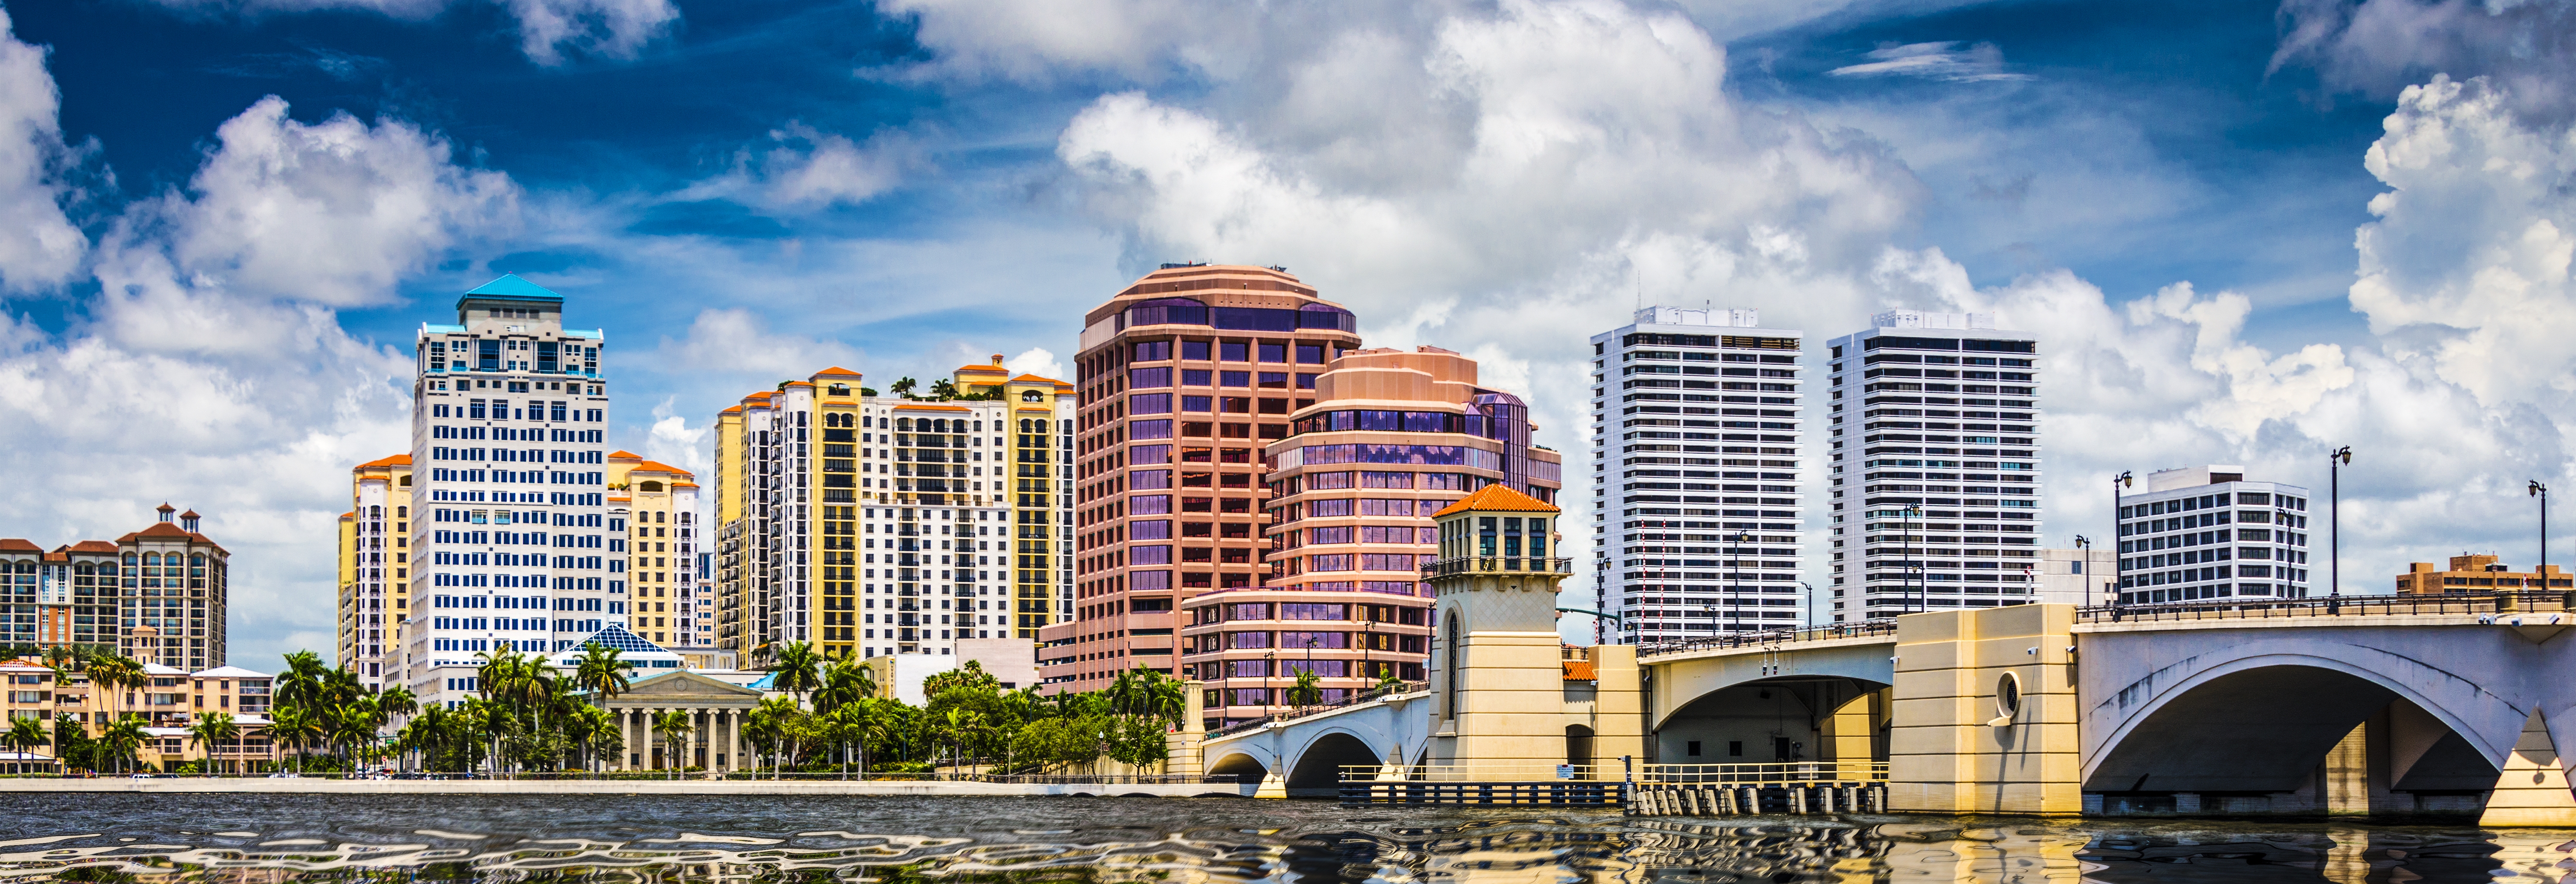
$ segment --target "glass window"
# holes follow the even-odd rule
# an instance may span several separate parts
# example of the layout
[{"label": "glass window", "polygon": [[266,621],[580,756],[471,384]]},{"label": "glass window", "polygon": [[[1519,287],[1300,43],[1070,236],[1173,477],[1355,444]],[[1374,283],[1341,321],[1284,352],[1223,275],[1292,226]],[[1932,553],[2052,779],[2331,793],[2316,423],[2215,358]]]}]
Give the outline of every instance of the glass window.
[{"label": "glass window", "polygon": [[1182,346],[1182,360],[1198,360],[1202,361],[1210,359],[1210,341],[1183,341]]},{"label": "glass window", "polygon": [[1250,346],[1248,342],[1234,341],[1220,343],[1220,361],[1233,362],[1250,362]]}]

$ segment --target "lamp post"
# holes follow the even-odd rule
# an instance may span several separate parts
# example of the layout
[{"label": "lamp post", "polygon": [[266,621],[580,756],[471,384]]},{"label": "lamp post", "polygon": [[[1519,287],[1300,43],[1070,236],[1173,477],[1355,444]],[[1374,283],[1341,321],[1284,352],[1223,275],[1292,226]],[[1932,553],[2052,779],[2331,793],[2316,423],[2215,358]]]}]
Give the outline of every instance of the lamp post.
[{"label": "lamp post", "polygon": [[2339,466],[2351,463],[2351,450],[2349,446],[2342,446],[2329,453],[2330,477],[2330,579],[2332,583],[2330,590],[2329,613],[2339,613],[2340,600],[2339,551]]},{"label": "lamp post", "polygon": [[2534,480],[2530,480],[2527,489],[2528,495],[2538,498],[2539,506],[2540,545],[2538,573],[2543,590],[2553,588],[2547,568],[2546,546],[2547,542],[2547,486]]},{"label": "lamp post", "polygon": [[1735,628],[1740,631],[1743,627],[1741,586],[1742,576],[1742,559],[1743,545],[1754,538],[1749,533],[1739,531],[1734,538],[1735,543],[1733,561],[1733,600]]},{"label": "lamp post", "polygon": [[1265,665],[1262,683],[1265,694],[1265,706],[1272,708],[1285,705],[1279,702],[1282,698],[1278,696],[1270,686],[1270,682],[1276,673],[1275,663],[1278,649],[1274,648],[1265,653]]},{"label": "lamp post", "polygon": [[2125,585],[2125,563],[2126,541],[2117,541],[2117,537],[2126,536],[2123,508],[2123,490],[2133,486],[2133,472],[2123,471],[2112,479],[2114,494],[2114,510],[2115,570],[2114,580],[2106,592],[2114,621],[2119,620],[2123,596],[2121,591]]},{"label": "lamp post", "polygon": [[1806,600],[1805,613],[1802,619],[1802,626],[1811,628],[1816,625],[1814,591],[1812,585],[1806,581],[1800,580],[1799,584],[1804,591]]},{"label": "lamp post", "polygon": [[2090,581],[2093,579],[2091,574],[2082,572],[2084,568],[2089,565],[2089,539],[2083,535],[2075,535],[2074,542],[2079,551],[2079,556],[2076,568],[2078,573],[2083,575],[2082,582],[2085,590],[2084,599],[2085,606],[2089,607],[2091,603]]},{"label": "lamp post", "polygon": [[[1921,582],[1922,570],[1921,564],[1915,553],[1915,533],[1914,522],[1922,513],[1921,504],[1910,504],[1902,510],[1905,519],[1907,552],[1906,579],[1910,582],[1905,588],[1905,594],[1901,608],[1903,613],[1914,613],[1915,586]],[[1928,586],[1923,589],[1925,608],[1928,609]]]}]

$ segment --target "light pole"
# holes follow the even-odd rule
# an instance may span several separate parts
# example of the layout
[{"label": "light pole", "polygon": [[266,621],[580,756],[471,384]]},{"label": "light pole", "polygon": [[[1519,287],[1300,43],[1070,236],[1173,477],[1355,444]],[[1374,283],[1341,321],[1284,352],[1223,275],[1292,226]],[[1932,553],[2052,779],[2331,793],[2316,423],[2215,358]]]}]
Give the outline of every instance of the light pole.
[{"label": "light pole", "polygon": [[2087,607],[2091,605],[2090,581],[2094,578],[2091,574],[2082,572],[2082,568],[2089,566],[2089,539],[2082,535],[2075,535],[2074,542],[2079,551],[2079,557],[2077,566],[2078,572],[2083,574],[2083,583],[2085,591],[2084,600]]},{"label": "light pole", "polygon": [[[1902,512],[1906,520],[1907,578],[1910,584],[1919,584],[1922,573],[1922,567],[1915,553],[1915,533],[1914,522],[1922,513],[1921,504],[1908,504]],[[1914,613],[1914,585],[1908,585],[1901,609],[1905,613]],[[1928,587],[1924,587],[1925,605],[1928,610]]]},{"label": "light pole", "polygon": [[2126,535],[2122,505],[2124,489],[2133,485],[2133,475],[2131,471],[2123,471],[2112,479],[2114,494],[2115,575],[2111,586],[2106,590],[2114,621],[2119,620],[2125,582],[2125,554],[2128,550],[2127,542],[2116,539]]},{"label": "light pole", "polygon": [[1812,584],[1802,580],[1798,583],[1805,592],[1806,600],[1806,610],[1801,622],[1803,626],[1811,628],[1816,625],[1814,591]]},{"label": "light pole", "polygon": [[2540,546],[2538,570],[2542,588],[2546,590],[2553,587],[2547,568],[2546,548],[2547,538],[2547,486],[2534,480],[2530,480],[2527,490],[2529,495],[2538,498],[2539,504]]},{"label": "light pole", "polygon": [[1739,631],[1743,628],[1742,612],[1741,579],[1743,545],[1754,538],[1749,533],[1739,531],[1734,538],[1735,544],[1733,560],[1734,573],[1733,586],[1734,627]]},{"label": "light pole", "polygon": [[2351,450],[2348,445],[2333,450],[2329,455],[2330,469],[2330,579],[2332,583],[2330,590],[2329,613],[2339,613],[2340,582],[2339,569],[2339,466],[2351,463]]}]

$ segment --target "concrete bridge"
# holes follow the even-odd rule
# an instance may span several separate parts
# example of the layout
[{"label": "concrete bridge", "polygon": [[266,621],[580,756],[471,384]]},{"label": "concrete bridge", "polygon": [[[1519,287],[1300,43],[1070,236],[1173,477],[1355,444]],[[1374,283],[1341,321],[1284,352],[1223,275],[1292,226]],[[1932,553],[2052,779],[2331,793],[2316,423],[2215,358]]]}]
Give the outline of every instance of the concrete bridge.
[{"label": "concrete bridge", "polygon": [[[1921,812],[2067,814],[2260,814],[2479,813],[2485,825],[2576,825],[2576,802],[2556,747],[2576,738],[2575,615],[2562,594],[2412,597],[2085,609],[2056,605],[1946,611],[1834,627],[1736,636],[1637,648],[1641,743],[1620,776],[1650,776],[1686,765],[1885,762],[1890,810]],[[1269,794],[1319,793],[1345,765],[1400,765],[1420,776],[1436,729],[1430,693],[1421,691],[1206,739],[1208,771],[1265,776]],[[1593,762],[1568,741],[1568,762]],[[1591,776],[1613,777],[1612,757]]]}]

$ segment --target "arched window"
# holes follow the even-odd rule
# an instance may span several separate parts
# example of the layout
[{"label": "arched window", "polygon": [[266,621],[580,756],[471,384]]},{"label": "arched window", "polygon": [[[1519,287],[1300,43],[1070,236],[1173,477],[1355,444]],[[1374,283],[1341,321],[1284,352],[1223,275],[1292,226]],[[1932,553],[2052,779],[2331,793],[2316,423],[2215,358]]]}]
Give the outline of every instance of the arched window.
[{"label": "arched window", "polygon": [[1035,421],[1036,428],[1034,432],[1042,434],[1048,432],[1048,421],[1044,419],[1039,419]]},{"label": "arched window", "polygon": [[22,560],[17,563],[16,569],[17,573],[22,574],[31,575],[37,572],[36,563],[32,560]]},{"label": "arched window", "polygon": [[912,429],[912,420],[908,418],[898,418],[896,429],[899,431],[907,431]]},{"label": "arched window", "polygon": [[1444,693],[1445,704],[1444,717],[1454,718],[1458,709],[1462,667],[1460,632],[1460,618],[1454,608],[1446,618],[1443,625],[1446,646],[1441,665],[1445,668],[1446,689]]},{"label": "arched window", "polygon": [[1031,421],[1027,419],[1022,419],[1018,421],[1019,427],[1018,432],[1025,433],[1031,432],[1030,427]]},{"label": "arched window", "polygon": [[1033,389],[1022,392],[1022,398],[1024,402],[1039,402],[1043,400],[1043,392]]},{"label": "arched window", "polygon": [[949,432],[949,421],[946,419],[939,419],[934,422],[934,432],[943,433]]},{"label": "arched window", "polygon": [[829,386],[828,391],[830,395],[841,396],[846,396],[850,392],[848,386],[844,384],[834,384]]},{"label": "arched window", "polygon": [[641,490],[647,492],[659,492],[663,490],[662,482],[649,480],[642,483]]},{"label": "arched window", "polygon": [[190,557],[190,565],[193,567],[203,567],[205,564],[205,556],[202,554],[195,554]]},{"label": "arched window", "polygon": [[95,574],[95,566],[88,563],[78,563],[74,569],[74,573],[79,576],[90,576]]},{"label": "arched window", "polygon": [[143,558],[143,564],[147,566],[157,566],[160,562],[160,555],[157,553],[146,553]]}]

